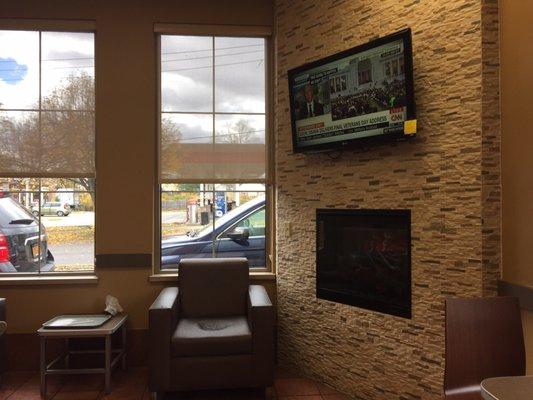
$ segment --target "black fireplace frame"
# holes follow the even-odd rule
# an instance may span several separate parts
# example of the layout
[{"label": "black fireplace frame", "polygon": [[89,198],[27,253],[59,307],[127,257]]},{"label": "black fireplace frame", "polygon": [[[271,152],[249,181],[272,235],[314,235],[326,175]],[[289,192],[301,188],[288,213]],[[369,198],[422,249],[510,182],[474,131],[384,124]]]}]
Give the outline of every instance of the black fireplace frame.
[{"label": "black fireplace frame", "polygon": [[[315,250],[316,262],[316,298],[354,306],[365,309],[408,319],[412,319],[412,261],[411,254],[412,250],[411,219],[411,209],[324,209],[318,208],[316,211],[316,246]],[[407,218],[408,228],[408,239],[407,243],[409,272],[408,277],[409,297],[407,305],[402,307],[386,302],[365,299],[361,297],[357,298],[343,293],[335,292],[327,289],[323,289],[320,284],[320,276],[318,272],[319,260],[319,213],[326,214],[342,215],[343,214],[367,216],[399,216]]]}]

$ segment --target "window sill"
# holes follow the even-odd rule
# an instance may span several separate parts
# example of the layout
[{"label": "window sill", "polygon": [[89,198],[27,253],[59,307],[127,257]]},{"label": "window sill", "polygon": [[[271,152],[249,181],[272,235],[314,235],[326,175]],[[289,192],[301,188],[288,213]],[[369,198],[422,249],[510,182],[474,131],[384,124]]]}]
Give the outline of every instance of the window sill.
[{"label": "window sill", "polygon": [[[168,273],[166,274],[153,274],[148,277],[149,282],[176,282],[180,276],[176,273]],[[250,272],[250,279],[252,282],[257,281],[276,281],[276,275],[271,272]]]},{"label": "window sill", "polygon": [[64,276],[66,275],[58,276],[52,276],[48,275],[46,276],[16,276],[0,277],[0,286],[8,286],[31,285],[76,285],[97,284],[99,278],[95,275],[86,275]]}]

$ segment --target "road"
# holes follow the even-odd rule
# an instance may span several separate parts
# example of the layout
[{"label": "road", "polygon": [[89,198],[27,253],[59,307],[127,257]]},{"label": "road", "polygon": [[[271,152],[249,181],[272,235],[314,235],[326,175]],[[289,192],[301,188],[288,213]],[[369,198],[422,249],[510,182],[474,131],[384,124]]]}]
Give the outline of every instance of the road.
[{"label": "road", "polygon": [[77,244],[64,244],[50,245],[50,251],[54,257],[56,264],[65,265],[94,265],[94,244],[90,243],[79,243]]},{"label": "road", "polygon": [[41,217],[42,224],[46,227],[78,226],[94,226],[94,212],[75,211],[68,215],[63,217],[53,216],[46,215]]},{"label": "road", "polygon": [[[94,265],[94,243],[70,243],[68,244],[54,244],[50,245],[50,250],[54,257],[56,264],[61,265]],[[41,221],[45,227],[55,227],[94,226],[94,212],[84,212],[76,211],[65,217],[49,216],[42,216]],[[186,211],[171,211],[162,213],[162,223],[182,223],[186,222],[187,216]]]},{"label": "road", "polygon": [[182,224],[187,222],[187,212],[185,211],[164,211],[161,213],[162,217],[162,222],[163,224],[168,223],[182,223]]},{"label": "road", "polygon": [[[81,226],[94,226],[94,212],[75,211],[68,215],[69,216],[60,217],[53,215],[46,215],[41,217],[41,221],[45,227]],[[185,223],[187,220],[187,215],[186,211],[164,211],[162,214],[162,223]]]}]

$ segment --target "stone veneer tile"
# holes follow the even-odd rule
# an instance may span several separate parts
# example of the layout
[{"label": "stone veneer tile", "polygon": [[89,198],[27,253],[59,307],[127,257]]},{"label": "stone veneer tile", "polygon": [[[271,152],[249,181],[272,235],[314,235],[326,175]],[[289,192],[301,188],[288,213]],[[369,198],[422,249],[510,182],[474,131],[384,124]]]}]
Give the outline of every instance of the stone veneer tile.
[{"label": "stone veneer tile", "polygon": [[[498,94],[498,12],[496,0],[450,0],[446,1],[368,0],[359,1],[337,0],[278,0],[276,6],[276,79],[275,83],[277,211],[278,312],[278,356],[281,364],[322,380],[341,391],[363,399],[438,399],[442,392],[444,361],[444,299],[448,296],[475,296],[494,294],[500,266],[500,144]],[[374,147],[363,151],[346,151],[335,161],[323,154],[292,154],[286,70],[407,27],[411,27],[413,34],[415,87],[419,133],[411,142]],[[315,293],[315,208],[410,208],[412,212],[412,280],[413,320],[407,320],[317,299]]]}]

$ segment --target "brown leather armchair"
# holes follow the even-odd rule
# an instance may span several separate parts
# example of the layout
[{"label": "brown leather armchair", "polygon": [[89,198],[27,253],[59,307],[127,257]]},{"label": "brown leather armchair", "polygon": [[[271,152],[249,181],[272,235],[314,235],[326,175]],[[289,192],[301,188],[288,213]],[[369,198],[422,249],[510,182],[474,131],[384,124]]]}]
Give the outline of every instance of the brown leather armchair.
[{"label": "brown leather armchair", "polygon": [[190,259],[182,260],[179,267],[179,287],[168,287],[162,291],[149,310],[149,387],[152,392],[161,393],[173,391],[232,388],[262,388],[273,384],[274,368],[274,310],[264,286],[249,285],[249,268],[246,258],[221,259]]}]

